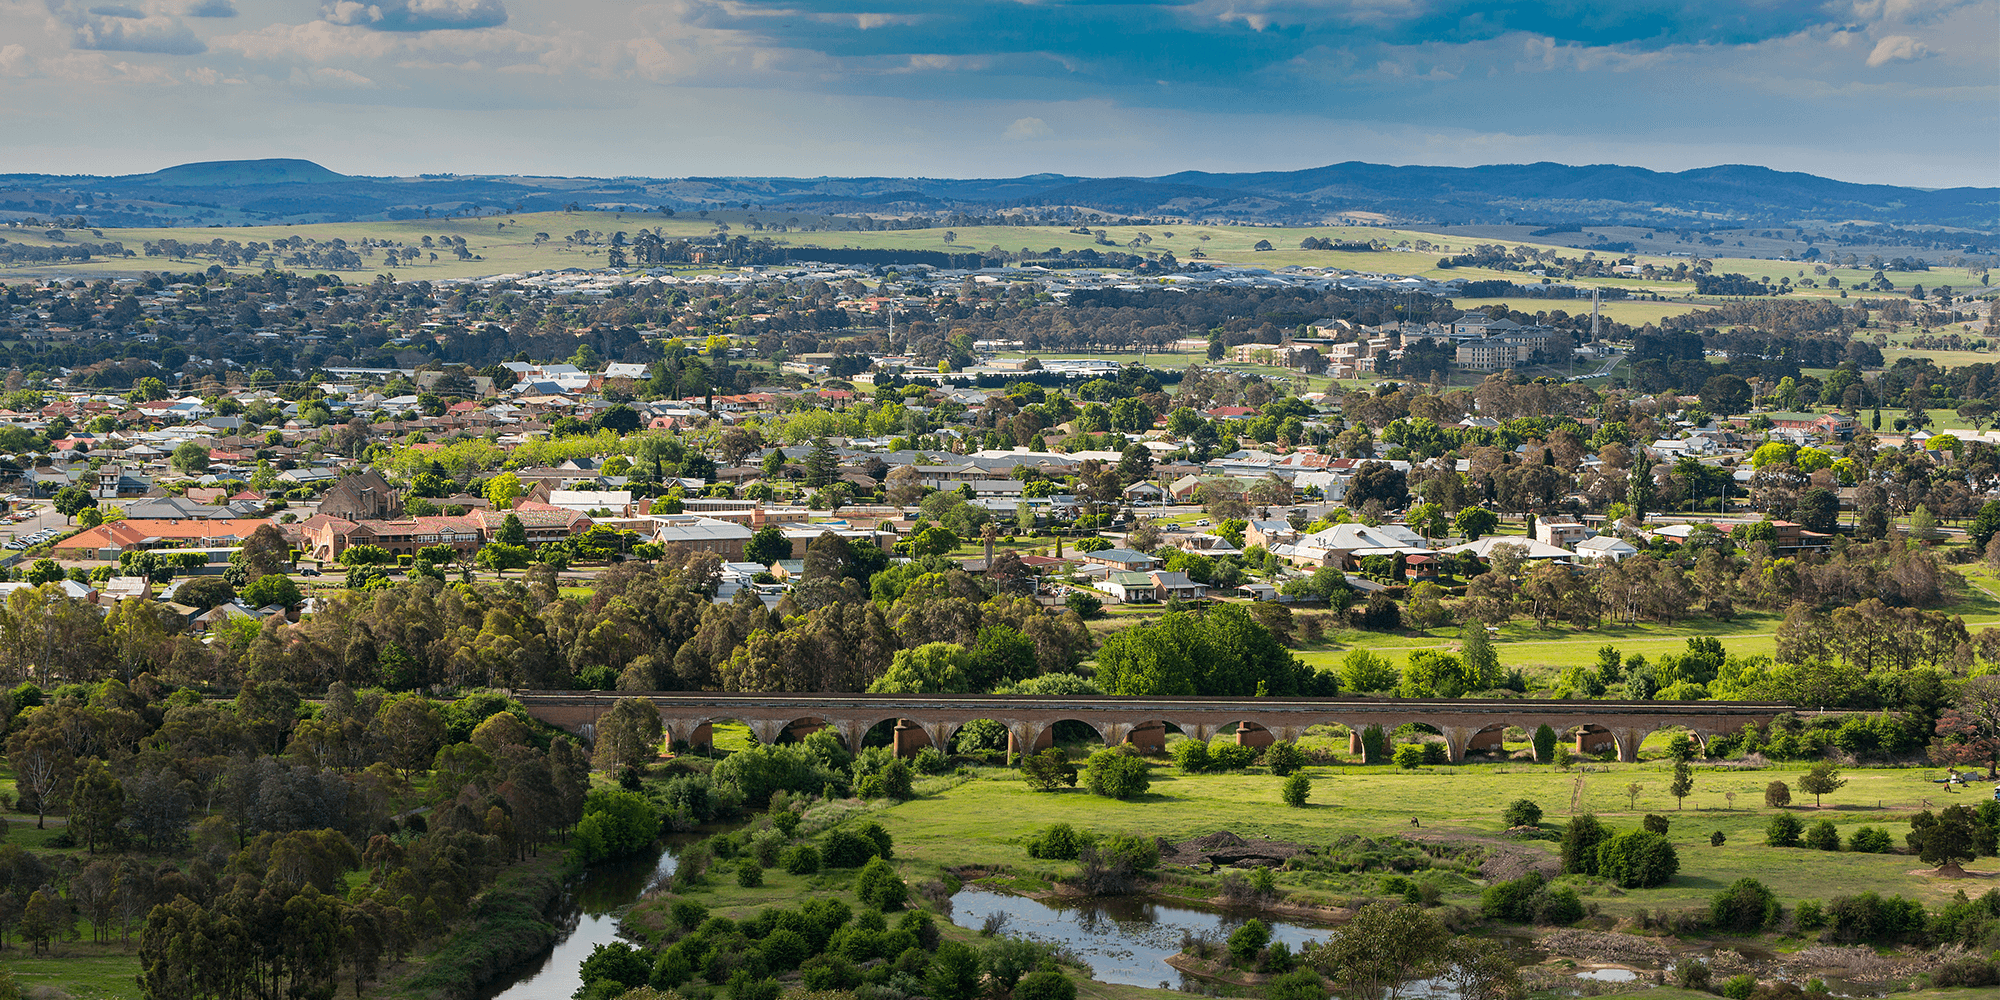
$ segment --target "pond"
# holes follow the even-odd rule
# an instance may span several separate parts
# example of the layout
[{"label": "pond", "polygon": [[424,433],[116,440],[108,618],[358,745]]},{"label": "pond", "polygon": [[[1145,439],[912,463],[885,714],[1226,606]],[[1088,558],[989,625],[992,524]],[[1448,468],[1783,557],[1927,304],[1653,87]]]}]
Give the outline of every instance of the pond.
[{"label": "pond", "polygon": [[[990,914],[1004,914],[1003,934],[1062,946],[1091,964],[1092,978],[1101,982],[1151,987],[1196,988],[1201,981],[1185,976],[1165,961],[1182,950],[1183,933],[1207,934],[1220,944],[1253,914],[1227,914],[1156,902],[1138,897],[1111,897],[1071,901],[1048,902],[979,888],[967,888],[952,896],[952,921],[962,927],[981,929]],[[1274,941],[1282,941],[1295,952],[1307,942],[1325,939],[1330,932],[1326,927],[1266,920]]]}]

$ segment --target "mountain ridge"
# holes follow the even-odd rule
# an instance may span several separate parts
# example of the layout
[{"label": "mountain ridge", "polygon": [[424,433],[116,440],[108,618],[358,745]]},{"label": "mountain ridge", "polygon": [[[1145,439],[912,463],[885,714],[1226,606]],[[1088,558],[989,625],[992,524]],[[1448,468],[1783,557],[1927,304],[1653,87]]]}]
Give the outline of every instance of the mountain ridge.
[{"label": "mountain ridge", "polygon": [[1511,222],[1656,225],[1665,228],[1855,222],[2000,231],[2000,188],[1964,187],[1934,189],[1858,183],[1747,164],[1723,164],[1671,172],[1618,164],[1491,164],[1471,167],[1399,166],[1350,161],[1297,170],[1236,172],[1182,171],[1156,176],[1090,177],[1050,173],[987,178],[692,176],[674,178],[432,174],[410,177],[347,175],[302,158],[198,161],[129,176],[0,174],[0,217],[84,215],[93,225],[226,224],[245,222],[318,222],[572,208],[637,211],[752,205],[796,214],[985,216],[1004,211],[1111,213],[1164,220],[1312,225],[1363,215],[1409,224],[1484,224]]}]

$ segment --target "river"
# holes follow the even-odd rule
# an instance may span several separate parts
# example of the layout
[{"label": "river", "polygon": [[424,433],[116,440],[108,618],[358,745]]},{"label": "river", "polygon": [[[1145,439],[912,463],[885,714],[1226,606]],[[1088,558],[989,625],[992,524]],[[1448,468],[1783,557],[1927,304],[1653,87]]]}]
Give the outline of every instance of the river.
[{"label": "river", "polygon": [[557,944],[541,958],[525,962],[489,984],[480,994],[481,1000],[568,1000],[582,984],[578,973],[581,964],[598,945],[618,940],[619,913],[636,901],[658,878],[671,875],[676,869],[680,849],[705,837],[704,833],[674,834],[636,858],[593,866],[569,886],[552,919],[558,930]]}]

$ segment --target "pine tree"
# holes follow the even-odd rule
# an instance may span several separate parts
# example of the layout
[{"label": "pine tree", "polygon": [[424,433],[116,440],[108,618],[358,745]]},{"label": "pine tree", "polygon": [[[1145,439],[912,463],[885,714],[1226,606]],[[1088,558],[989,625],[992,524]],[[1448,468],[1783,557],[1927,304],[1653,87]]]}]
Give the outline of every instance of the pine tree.
[{"label": "pine tree", "polygon": [[823,438],[818,438],[814,443],[805,461],[806,483],[811,489],[825,487],[838,479],[838,455],[832,446]]},{"label": "pine tree", "polygon": [[1673,773],[1673,778],[1668,791],[1677,798],[1677,809],[1683,808],[1681,801],[1693,791],[1694,781],[1690,764],[1686,760],[1675,762]]}]

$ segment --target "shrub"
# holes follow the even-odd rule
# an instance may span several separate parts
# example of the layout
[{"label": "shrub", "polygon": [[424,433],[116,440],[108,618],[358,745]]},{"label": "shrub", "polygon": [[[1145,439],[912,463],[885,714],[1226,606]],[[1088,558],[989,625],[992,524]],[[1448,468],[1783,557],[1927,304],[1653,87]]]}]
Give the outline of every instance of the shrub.
[{"label": "shrub", "polygon": [[1270,932],[1267,926],[1260,920],[1252,918],[1231,934],[1228,940],[1228,948],[1233,964],[1247,967],[1253,963],[1258,953],[1266,947],[1270,940]]},{"label": "shrub", "polygon": [[1942,965],[1932,975],[1932,985],[1939,987],[1982,987],[2000,984],[2000,966],[1977,956],[1965,956]]},{"label": "shrub", "polygon": [[1711,981],[1711,970],[1707,963],[1698,959],[1691,959],[1682,962],[1675,966],[1676,983],[1681,989],[1695,991],[1707,991]]},{"label": "shrub", "polygon": [[1623,888],[1647,888],[1665,884],[1678,870],[1677,852],[1664,836],[1642,829],[1618,835],[1600,845],[1598,866],[1600,875],[1613,881]]},{"label": "shrub", "polygon": [[1754,975],[1746,973],[1734,976],[1724,982],[1721,988],[1722,995],[1729,1000],[1749,1000],[1757,985],[1757,980]]},{"label": "shrub", "polygon": [[1642,827],[1646,830],[1664,836],[1668,835],[1669,823],[1668,818],[1655,814],[1646,814],[1642,821]]},{"label": "shrub", "polygon": [[824,839],[821,852],[824,865],[829,868],[859,868],[879,853],[874,842],[857,830],[840,828],[829,832]]},{"label": "shrub", "polygon": [[737,872],[737,883],[740,887],[753,888],[761,886],[764,881],[764,868],[753,859],[746,858],[738,863]]},{"label": "shrub", "polygon": [[1209,753],[1212,769],[1219,771],[1241,771],[1255,763],[1257,755],[1256,748],[1250,746],[1233,743],[1223,743],[1210,746]]},{"label": "shrub", "polygon": [[708,919],[708,909],[698,902],[684,898],[678,898],[672,904],[668,913],[672,922],[683,931],[692,931]]},{"label": "shrub", "polygon": [[1086,844],[1079,853],[1075,883],[1089,895],[1122,895],[1135,891],[1142,876],[1158,864],[1158,845],[1151,838],[1134,835],[1113,835],[1098,842]]},{"label": "shrub", "polygon": [[1863,826],[1855,830],[1850,837],[1848,850],[1859,853],[1887,853],[1893,848],[1892,839],[1887,830],[1877,827]]},{"label": "shrub", "polygon": [[1284,783],[1281,789],[1281,797],[1285,804],[1294,808],[1305,808],[1310,793],[1311,785],[1310,779],[1302,773],[1293,773]]},{"label": "shrub", "polygon": [[1586,813],[1572,819],[1565,829],[1561,847],[1563,873],[1569,874],[1598,875],[1598,847],[1614,834],[1592,814]]},{"label": "shrub", "polygon": [[1881,897],[1871,891],[1856,896],[1835,898],[1827,907],[1827,920],[1830,934],[1834,940],[1844,943],[1887,941],[1919,934],[1925,928],[1926,914],[1921,902],[1897,896]]},{"label": "shrub", "polygon": [[1113,834],[1102,839],[1097,845],[1101,856],[1114,857],[1128,865],[1136,872],[1147,872],[1157,867],[1159,860],[1158,842],[1149,836],[1134,834]]},{"label": "shrub", "polygon": [[907,900],[908,890],[906,883],[897,875],[887,861],[877,857],[866,863],[856,880],[857,897],[866,905],[885,911],[901,909]]},{"label": "shrub", "polygon": [[977,995],[980,976],[980,965],[977,953],[967,946],[956,942],[947,942],[939,946],[930,964],[929,974],[924,978],[924,993],[935,1000],[968,1000]]},{"label": "shrub", "polygon": [[1558,735],[1552,727],[1547,724],[1541,724],[1532,735],[1532,744],[1535,760],[1540,763],[1553,762],[1558,741]]},{"label": "shrub", "polygon": [[1424,763],[1425,753],[1422,744],[1406,743],[1396,746],[1393,758],[1395,765],[1405,769],[1416,769]]},{"label": "shrub", "polygon": [[1765,803],[1768,808],[1782,808],[1788,806],[1791,800],[1791,790],[1789,785],[1782,781],[1773,781],[1766,785],[1765,794]]},{"label": "shrub", "polygon": [[1149,767],[1144,760],[1119,748],[1107,748],[1092,754],[1087,761],[1084,780],[1089,791],[1097,795],[1119,799],[1129,799],[1145,793],[1150,786]]},{"label": "shrub", "polygon": [[1560,887],[1547,890],[1542,896],[1533,919],[1538,924],[1560,926],[1568,926],[1584,918],[1587,912],[1584,904],[1575,890],[1568,887]]},{"label": "shrub", "polygon": [[1767,826],[1766,839],[1767,846],[1778,847],[1799,847],[1803,825],[1797,817],[1789,813],[1780,813],[1772,818]]},{"label": "shrub", "polygon": [[1053,791],[1059,786],[1075,787],[1079,774],[1078,769],[1068,760],[1066,752],[1057,746],[1025,757],[1021,764],[1022,777],[1034,791]]},{"label": "shrub", "polygon": [[1170,750],[1170,756],[1179,770],[1184,773],[1192,774],[1206,772],[1212,765],[1208,744],[1197,739],[1186,739],[1175,742]]},{"label": "shrub", "polygon": [[1051,966],[1044,967],[1023,977],[1016,985],[1012,994],[1014,1000],[1076,1000],[1077,992],[1074,982]]},{"label": "shrub", "polygon": [[1711,834],[1710,842],[1711,846],[1720,847],[1725,845],[1727,839],[1723,831],[1717,830]]},{"label": "shrub", "polygon": [[1502,817],[1504,825],[1509,828],[1538,826],[1543,814],[1541,807],[1536,802],[1524,798],[1516,800],[1504,808]]},{"label": "shrub", "polygon": [[1274,977],[1266,982],[1264,992],[1265,1000],[1326,1000],[1328,992],[1320,975],[1315,969],[1308,967],[1297,969]]},{"label": "shrub", "polygon": [[1815,931],[1825,926],[1826,918],[1822,904],[1817,900],[1803,900],[1797,904],[1794,914],[1794,921],[1800,931]]},{"label": "shrub", "polygon": [[1717,894],[1712,900],[1710,910],[1710,922],[1714,927],[1740,933],[1754,933],[1776,922],[1781,912],[1780,904],[1774,894],[1755,879],[1744,878],[1738,880]]},{"label": "shrub", "polygon": [[1361,738],[1364,758],[1367,763],[1386,763],[1391,755],[1388,736],[1380,725],[1370,725],[1362,729]]},{"label": "shrub", "polygon": [[1029,857],[1048,860],[1075,860],[1087,839],[1068,823],[1058,823],[1045,828],[1035,835],[1030,837],[1024,846]]},{"label": "shrub", "polygon": [[935,746],[925,746],[918,751],[913,762],[914,769],[920,773],[933,776],[943,774],[951,769],[951,763],[948,757]]},{"label": "shrub", "polygon": [[818,872],[821,867],[821,856],[818,849],[809,844],[795,846],[783,853],[782,864],[787,872],[794,875],[808,875]]},{"label": "shrub", "polygon": [[1825,851],[1839,851],[1841,847],[1841,839],[1832,821],[1827,819],[1820,819],[1806,832],[1804,840],[1807,847]]},{"label": "shrub", "polygon": [[1540,874],[1531,871],[1520,878],[1499,883],[1484,890],[1481,897],[1481,911],[1486,918],[1521,923],[1532,920],[1536,907],[1536,897],[1547,884]]},{"label": "shrub", "polygon": [[633,988],[646,985],[650,977],[651,967],[641,952],[624,942],[598,943],[591,953],[581,964],[578,971],[579,977],[586,987],[601,981],[616,983],[619,988],[611,991],[613,995],[620,995]]},{"label": "shrub", "polygon": [[1264,762],[1274,776],[1289,777],[1306,765],[1305,754],[1291,741],[1279,741],[1265,749]]}]

